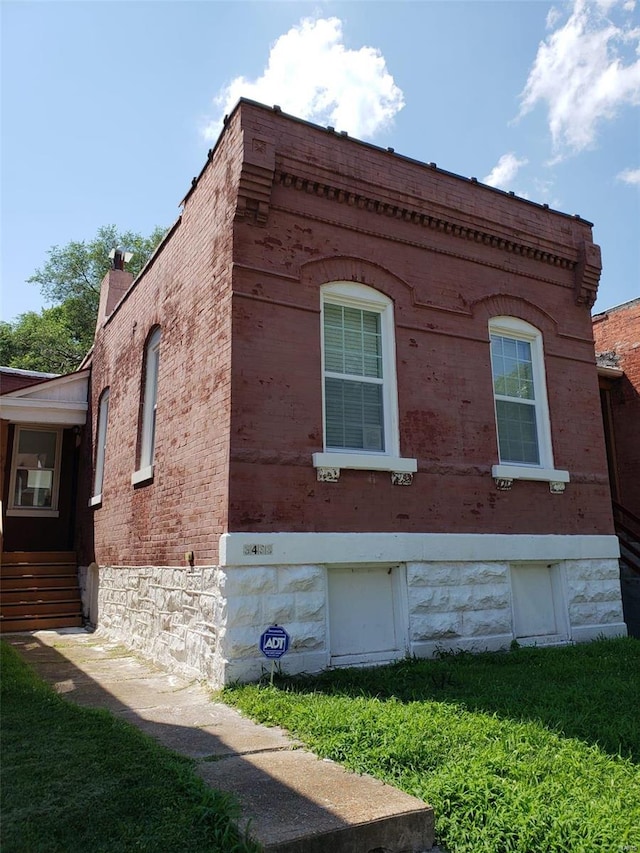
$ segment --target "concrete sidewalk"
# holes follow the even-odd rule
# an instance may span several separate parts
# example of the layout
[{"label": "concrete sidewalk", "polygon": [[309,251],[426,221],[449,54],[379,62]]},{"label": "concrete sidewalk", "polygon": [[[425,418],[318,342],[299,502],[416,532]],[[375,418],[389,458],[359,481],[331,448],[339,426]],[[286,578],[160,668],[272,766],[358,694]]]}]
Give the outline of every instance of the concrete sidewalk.
[{"label": "concrete sidewalk", "polygon": [[212,702],[205,687],[156,668],[103,636],[76,628],[4,636],[54,689],[83,706],[105,708],[131,722],[169,748],[196,761],[199,774],[212,787],[235,794],[241,805],[241,828],[247,827],[268,853],[422,853],[430,850],[434,853],[433,809],[425,803],[370,777],[350,773],[331,761],[321,760],[302,748],[281,729],[257,725],[222,703]]}]

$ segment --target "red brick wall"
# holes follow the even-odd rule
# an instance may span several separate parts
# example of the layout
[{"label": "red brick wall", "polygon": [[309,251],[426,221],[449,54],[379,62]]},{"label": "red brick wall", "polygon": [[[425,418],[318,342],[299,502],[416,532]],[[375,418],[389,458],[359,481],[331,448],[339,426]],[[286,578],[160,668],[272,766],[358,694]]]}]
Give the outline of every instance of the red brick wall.
[{"label": "red brick wall", "polygon": [[624,370],[624,377],[611,382],[610,400],[614,434],[620,502],[633,513],[640,516],[640,298],[594,316],[593,325],[596,353],[615,352],[619,359],[619,367]]},{"label": "red brick wall", "polygon": [[[107,385],[110,389],[109,417],[102,506],[85,511],[79,534],[83,559],[114,565],[184,565],[184,551],[194,550],[197,564],[216,563],[219,533],[226,531],[230,389],[230,280],[232,207],[238,166],[237,147],[240,135],[238,126],[228,129],[214,164],[203,175],[196,191],[186,202],[181,221],[110,319],[97,335],[92,363],[91,396],[91,432],[95,438],[99,396]],[[161,327],[154,482],[133,487],[130,478],[136,466],[144,350],[150,329],[156,324]],[[85,493],[92,478],[89,451],[85,448],[83,475]],[[86,429],[87,448],[92,437]],[[85,507],[89,495],[81,496]]]},{"label": "red brick wall", "polygon": [[0,393],[4,394],[18,389],[23,388],[46,381],[47,375],[43,374],[32,376],[16,373],[0,368]]},{"label": "red brick wall", "polygon": [[[340,137],[262,111],[245,119],[245,136],[274,143],[277,167],[267,224],[237,223],[234,246],[233,387],[229,529],[236,530],[558,533],[611,533],[609,494],[588,307],[575,305],[575,270],[515,254],[490,244],[359,207],[317,188],[322,181],[454,219],[575,259],[580,242],[591,238],[588,225],[365,146],[354,146]],[[359,280],[389,295],[395,307],[401,454],[418,458],[419,469],[411,487],[391,486],[390,474],[344,470],[338,484],[317,482],[310,455],[322,449],[320,330],[320,285],[331,280]],[[510,493],[497,492],[490,471],[497,458],[488,344],[488,319],[504,312],[529,321],[543,331],[556,467],[569,469],[572,480],[563,496],[551,495],[547,483],[517,481]],[[316,177],[312,187],[279,181],[278,173]]]}]

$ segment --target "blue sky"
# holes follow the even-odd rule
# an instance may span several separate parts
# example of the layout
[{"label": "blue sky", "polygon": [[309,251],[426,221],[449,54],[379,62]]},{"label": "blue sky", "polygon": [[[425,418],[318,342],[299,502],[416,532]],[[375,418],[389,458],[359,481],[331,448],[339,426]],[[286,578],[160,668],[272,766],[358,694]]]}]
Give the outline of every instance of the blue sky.
[{"label": "blue sky", "polygon": [[594,222],[594,240],[602,246],[603,268],[596,312],[640,296],[640,11],[633,0],[573,0],[551,3],[540,0],[441,0],[437,2],[240,2],[149,1],[19,2],[0,2],[2,19],[2,319],[44,306],[38,287],[25,281],[46,260],[49,247],[92,238],[102,224],[147,234],[157,225],[170,225],[179,214],[179,203],[202,166],[223,117],[241,94],[268,103],[400,153],[491,184]]}]

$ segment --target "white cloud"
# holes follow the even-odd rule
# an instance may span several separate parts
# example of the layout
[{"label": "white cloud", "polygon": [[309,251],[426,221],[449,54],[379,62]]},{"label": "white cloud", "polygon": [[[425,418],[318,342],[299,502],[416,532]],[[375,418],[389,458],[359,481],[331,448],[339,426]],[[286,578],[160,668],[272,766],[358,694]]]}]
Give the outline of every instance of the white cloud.
[{"label": "white cloud", "polygon": [[518,159],[512,151],[502,155],[497,163],[489,174],[483,178],[483,182],[489,186],[507,189],[517,174],[520,168],[528,163],[528,159]]},{"label": "white cloud", "polygon": [[[614,118],[622,105],[640,105],[640,28],[632,26],[625,14],[633,11],[634,4],[628,0],[574,0],[571,13],[565,24],[559,27],[540,45],[521,98],[520,116],[527,114],[540,102],[547,105],[549,126],[557,159],[568,153],[576,153],[594,144],[599,123]],[[553,26],[559,22],[554,9],[547,19]],[[614,12],[618,18],[617,24],[613,19]]]},{"label": "white cloud", "polygon": [[277,39],[271,48],[267,64],[261,76],[254,81],[239,76],[221,90],[213,101],[220,113],[203,129],[206,139],[215,139],[221,129],[223,115],[231,111],[240,97],[245,97],[271,105],[278,104],[284,111],[301,118],[324,124],[330,124],[356,137],[370,138],[387,125],[404,105],[403,94],[387,70],[385,60],[379,50],[364,46],[357,50],[349,49],[343,43],[342,22],[336,17],[324,19],[306,18]]},{"label": "white cloud", "polygon": [[631,185],[636,185],[640,187],[640,167],[635,169],[626,169],[622,171],[617,175],[617,179]]}]

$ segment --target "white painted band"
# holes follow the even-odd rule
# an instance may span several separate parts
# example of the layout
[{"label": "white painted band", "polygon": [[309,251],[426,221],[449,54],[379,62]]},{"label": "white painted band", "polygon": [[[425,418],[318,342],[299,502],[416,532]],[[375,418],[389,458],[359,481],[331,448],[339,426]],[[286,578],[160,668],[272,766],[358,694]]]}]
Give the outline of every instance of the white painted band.
[{"label": "white painted band", "polygon": [[478,562],[563,560],[568,559],[617,559],[619,555],[619,543],[616,535],[543,535],[407,533],[287,533],[225,533],[220,538],[219,565],[226,566],[331,564],[460,561]]}]

